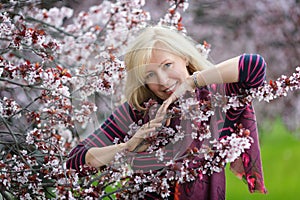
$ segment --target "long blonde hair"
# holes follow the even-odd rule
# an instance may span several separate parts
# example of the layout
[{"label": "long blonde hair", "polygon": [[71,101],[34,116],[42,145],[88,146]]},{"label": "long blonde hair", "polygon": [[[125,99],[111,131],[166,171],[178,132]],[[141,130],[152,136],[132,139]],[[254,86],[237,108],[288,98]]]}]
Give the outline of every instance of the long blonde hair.
[{"label": "long blonde hair", "polygon": [[187,71],[191,74],[196,71],[202,70],[212,66],[212,65],[207,59],[203,57],[197,49],[194,41],[188,37],[168,27],[158,26],[152,26],[146,28],[136,37],[127,51],[124,58],[127,74],[125,89],[125,94],[127,101],[137,109],[140,110],[145,110],[143,102],[150,98],[157,98],[152,92],[144,83],[144,74],[145,66],[149,64],[151,58],[152,52],[155,47],[157,43],[163,44],[164,48],[171,53],[180,57],[188,61]]}]

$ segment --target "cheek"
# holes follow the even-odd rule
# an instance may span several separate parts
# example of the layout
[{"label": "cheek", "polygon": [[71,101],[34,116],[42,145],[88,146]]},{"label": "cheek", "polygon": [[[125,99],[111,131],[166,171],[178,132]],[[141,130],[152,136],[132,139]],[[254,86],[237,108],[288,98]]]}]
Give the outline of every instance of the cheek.
[{"label": "cheek", "polygon": [[149,89],[153,92],[155,93],[158,89],[158,84],[150,83],[152,84],[147,84]]},{"label": "cheek", "polygon": [[176,68],[178,69],[173,71],[173,75],[171,75],[175,78],[182,80],[182,81],[186,79],[189,75],[188,71],[186,67],[187,66],[179,66]]}]

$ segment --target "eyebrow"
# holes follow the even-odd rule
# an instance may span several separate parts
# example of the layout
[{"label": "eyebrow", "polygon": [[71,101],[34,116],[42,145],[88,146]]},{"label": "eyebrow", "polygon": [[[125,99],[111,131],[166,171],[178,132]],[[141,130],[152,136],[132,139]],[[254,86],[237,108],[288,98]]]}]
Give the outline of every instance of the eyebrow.
[{"label": "eyebrow", "polygon": [[[160,63],[159,64],[160,67],[163,63],[164,64],[170,60],[168,57],[167,59],[164,60]],[[149,73],[150,71],[145,70],[145,73]],[[150,62],[150,64],[151,64],[151,63]]]},{"label": "eyebrow", "polygon": [[159,64],[161,65],[167,62],[169,59],[166,59],[164,60]]}]

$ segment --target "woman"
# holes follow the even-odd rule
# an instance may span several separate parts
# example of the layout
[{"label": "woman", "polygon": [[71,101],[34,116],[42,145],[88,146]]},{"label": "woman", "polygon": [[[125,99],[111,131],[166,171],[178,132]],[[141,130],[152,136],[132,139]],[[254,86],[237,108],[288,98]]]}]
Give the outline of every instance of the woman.
[{"label": "woman", "polygon": [[[117,108],[102,126],[71,151],[67,166],[81,172],[81,168],[84,164],[94,167],[101,167],[109,164],[117,153],[126,150],[130,152],[143,152],[150,146],[144,140],[164,126],[174,128],[181,123],[179,118],[169,119],[165,117],[173,102],[187,91],[195,91],[198,99],[207,98],[202,96],[209,89],[222,88],[227,95],[237,94],[242,90],[260,86],[264,81],[266,64],[261,56],[245,54],[229,59],[214,66],[204,58],[196,48],[192,40],[178,32],[165,27],[147,27],[134,41],[125,56],[125,63],[127,72],[126,89],[126,95],[127,101]],[[230,108],[224,117],[215,124],[217,137],[222,137],[231,134],[230,130],[237,123],[241,123],[251,131],[251,135],[254,140],[250,150],[246,152],[248,156],[246,163],[244,157],[231,164],[232,169],[237,175],[246,179],[251,192],[258,191],[266,193],[264,185],[261,166],[260,153],[254,111],[250,104],[236,109]],[[190,183],[182,184],[172,187],[170,199],[225,199],[225,175],[223,169],[220,173],[215,173],[210,176],[204,175],[203,178]],[[143,170],[153,170],[164,167],[157,162],[137,157],[132,164],[132,168]],[[160,106],[156,113],[151,116],[144,103],[154,99]],[[130,126],[133,122],[141,126],[133,136],[130,135]],[[153,193],[147,193],[144,198],[155,199],[160,196]],[[181,146],[181,154],[192,144],[188,143],[185,147]],[[196,146],[201,148],[201,143]],[[119,141],[117,145],[113,143]]]}]

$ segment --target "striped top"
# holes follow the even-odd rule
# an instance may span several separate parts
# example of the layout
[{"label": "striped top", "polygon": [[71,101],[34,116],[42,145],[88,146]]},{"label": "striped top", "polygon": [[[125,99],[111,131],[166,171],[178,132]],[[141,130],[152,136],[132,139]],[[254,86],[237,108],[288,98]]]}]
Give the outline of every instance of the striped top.
[{"label": "striped top", "polygon": [[[132,123],[147,123],[149,116],[145,117],[143,113],[136,110],[126,102],[125,102],[112,112],[112,113],[97,130],[77,145],[70,153],[67,162],[67,168],[72,168],[81,173],[84,174],[80,169],[85,163],[85,156],[87,151],[92,147],[102,147],[114,144],[116,137],[121,143],[128,136],[128,132]],[[259,147],[257,133],[257,129],[254,111],[252,105],[247,105],[236,109],[230,108],[224,116],[220,108],[215,115],[219,116],[214,123],[215,127],[214,128],[219,137],[230,134],[229,128],[234,126],[235,123],[244,119],[252,119],[248,122],[252,137],[256,138],[252,149],[250,155],[255,154],[256,157],[252,166],[253,172],[260,174],[260,180],[256,183],[262,183],[253,187],[248,181],[249,190],[252,192],[257,191],[265,192],[262,173]],[[226,95],[237,94],[243,90],[257,87],[262,85],[265,79],[266,64],[263,58],[257,54],[244,54],[240,56],[239,63],[239,79],[237,83],[218,84],[208,85],[209,92],[224,91]],[[134,167],[141,169],[153,168],[158,167],[162,167],[163,163],[158,163],[155,156],[154,156],[146,159],[142,157],[135,157]],[[233,166],[233,171],[239,176],[245,176],[250,173],[253,173],[249,169],[246,173],[246,168],[241,170],[241,166]],[[201,99],[203,94],[207,89],[203,88],[201,89],[196,89],[196,95]],[[176,127],[181,121],[172,120],[170,127]],[[170,152],[171,157],[172,152]]]}]

